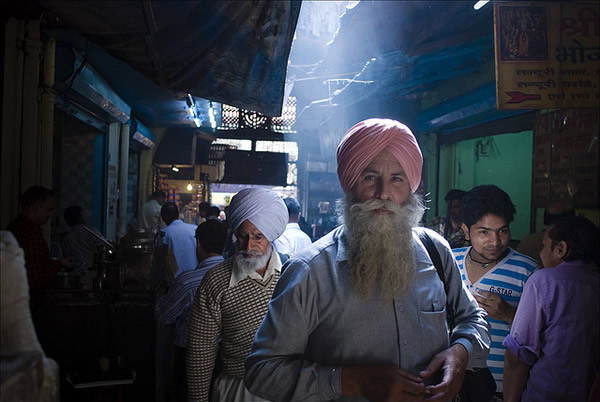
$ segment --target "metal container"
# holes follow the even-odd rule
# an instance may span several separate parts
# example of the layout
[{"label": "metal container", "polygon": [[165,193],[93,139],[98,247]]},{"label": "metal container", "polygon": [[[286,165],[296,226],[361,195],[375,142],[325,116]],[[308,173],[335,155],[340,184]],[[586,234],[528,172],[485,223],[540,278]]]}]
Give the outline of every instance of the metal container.
[{"label": "metal container", "polygon": [[78,289],[80,286],[80,276],[72,272],[66,272],[60,271],[57,273],[56,284],[56,288],[61,289]]},{"label": "metal container", "polygon": [[153,290],[155,281],[153,272],[156,263],[157,245],[159,244],[161,232],[157,230],[137,229],[132,229],[121,239],[119,244],[120,256],[120,265],[122,285],[122,290]]},{"label": "metal container", "polygon": [[110,247],[100,244],[97,247],[94,257],[94,268],[96,271],[96,279],[94,282],[94,288],[97,290],[104,289],[108,289],[117,291],[121,289],[122,285],[122,276],[120,271],[119,250],[111,245]]}]

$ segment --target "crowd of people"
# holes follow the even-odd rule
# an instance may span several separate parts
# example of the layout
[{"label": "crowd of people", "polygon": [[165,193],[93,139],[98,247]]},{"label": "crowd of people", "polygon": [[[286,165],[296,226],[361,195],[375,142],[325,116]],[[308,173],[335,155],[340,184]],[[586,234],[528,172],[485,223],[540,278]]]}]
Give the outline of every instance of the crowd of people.
[{"label": "crowd of people", "polygon": [[[143,207],[138,221],[165,232],[164,240],[174,260],[157,292],[155,319],[173,330],[175,392],[177,401],[390,400],[441,400],[506,401],[592,401],[600,395],[600,307],[600,237],[598,227],[569,209],[551,210],[539,239],[538,255],[526,255],[510,247],[510,225],[517,210],[507,193],[493,184],[463,190],[453,189],[446,194],[447,214],[423,223],[424,200],[416,191],[421,181],[423,157],[415,136],[405,124],[389,119],[367,119],[347,130],[337,149],[337,174],[344,193],[339,214],[340,225],[313,243],[298,225],[301,213],[298,201],[261,188],[245,188],[232,198],[226,222],[207,218],[198,227],[180,221],[177,207],[157,191]],[[52,216],[53,194],[38,187],[21,197],[22,214],[8,226],[25,252],[32,302],[59,267],[85,264],[84,259],[51,261],[40,227]],[[69,212],[74,229],[83,224],[80,209]]]}]

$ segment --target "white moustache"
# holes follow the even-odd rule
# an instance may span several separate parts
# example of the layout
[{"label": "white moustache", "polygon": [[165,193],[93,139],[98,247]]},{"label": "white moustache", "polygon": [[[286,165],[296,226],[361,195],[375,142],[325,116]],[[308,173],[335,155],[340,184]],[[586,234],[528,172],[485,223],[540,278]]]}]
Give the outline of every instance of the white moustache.
[{"label": "white moustache", "polygon": [[265,255],[257,251],[253,250],[249,251],[243,250],[238,252],[238,254],[243,256],[244,257],[248,258],[249,257],[259,257]]},{"label": "white moustache", "polygon": [[351,210],[355,207],[359,208],[364,211],[374,211],[382,208],[387,210],[393,213],[398,214],[400,210],[401,206],[400,206],[392,201],[388,200],[375,199],[371,199],[363,203],[357,204],[352,205]]}]

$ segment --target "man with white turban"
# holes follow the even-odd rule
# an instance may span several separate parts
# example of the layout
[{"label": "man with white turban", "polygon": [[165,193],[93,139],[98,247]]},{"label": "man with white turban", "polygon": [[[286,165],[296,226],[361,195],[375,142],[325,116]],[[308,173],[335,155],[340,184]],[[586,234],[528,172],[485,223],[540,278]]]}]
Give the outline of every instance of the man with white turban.
[{"label": "man with white turban", "polygon": [[[267,306],[281,271],[281,260],[271,243],[284,232],[288,219],[288,212],[283,200],[272,191],[259,188],[246,188],[233,197],[229,209],[229,220],[235,241],[236,253],[231,257],[207,272],[197,290],[191,310],[188,336],[186,365],[189,401],[208,401],[210,392],[212,401],[263,401],[246,390],[244,383],[244,360],[250,352],[254,335],[267,310]],[[211,382],[218,352],[223,369],[211,386]]]},{"label": "man with white turban", "polygon": [[[416,228],[424,210],[421,199],[415,194],[421,179],[422,155],[414,135],[405,125],[390,119],[368,119],[355,125],[345,135],[337,149],[338,175],[345,194],[341,219],[344,223],[287,262],[284,273],[275,290],[267,315],[256,334],[252,351],[246,362],[246,385],[255,394],[268,400],[371,400],[375,401],[449,400],[459,391],[466,367],[484,367],[490,340],[489,329],[483,311],[464,287],[451,250],[443,238],[431,230]],[[444,279],[443,283],[420,237],[427,234],[440,258]],[[453,328],[447,324],[447,305],[452,313]]]}]

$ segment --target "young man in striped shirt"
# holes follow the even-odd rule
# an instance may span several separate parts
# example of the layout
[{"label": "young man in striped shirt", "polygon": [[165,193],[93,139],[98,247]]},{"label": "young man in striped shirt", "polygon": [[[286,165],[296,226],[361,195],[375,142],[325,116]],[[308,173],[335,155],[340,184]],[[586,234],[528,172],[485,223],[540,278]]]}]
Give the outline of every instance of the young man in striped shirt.
[{"label": "young man in striped shirt", "polygon": [[510,225],[516,211],[508,194],[495,185],[483,185],[472,188],[463,198],[463,229],[467,240],[471,241],[471,247],[453,249],[463,280],[481,307],[486,310],[491,328],[492,341],[487,364],[496,382],[496,393],[493,400],[502,400],[502,381],[504,362],[504,348],[501,343],[508,334],[526,281],[538,266],[537,261],[515,251],[508,246],[510,239]]}]

